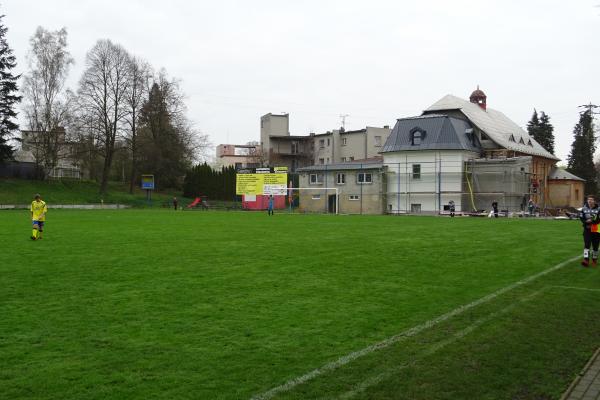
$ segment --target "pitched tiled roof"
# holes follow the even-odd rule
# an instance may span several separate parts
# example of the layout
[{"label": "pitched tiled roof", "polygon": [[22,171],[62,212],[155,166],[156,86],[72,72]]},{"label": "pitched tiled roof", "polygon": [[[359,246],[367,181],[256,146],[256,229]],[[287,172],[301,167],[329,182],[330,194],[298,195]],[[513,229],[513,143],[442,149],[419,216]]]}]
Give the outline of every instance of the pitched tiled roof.
[{"label": "pitched tiled roof", "polygon": [[550,172],[548,177],[549,179],[560,180],[560,179],[571,180],[585,181],[585,180],[577,176],[576,176],[561,168],[556,168],[555,166]]},{"label": "pitched tiled roof", "polygon": [[523,129],[499,111],[489,108],[485,111],[478,105],[452,95],[447,95],[425,110],[425,113],[436,112],[451,110],[460,110],[469,120],[473,124],[483,131],[494,142],[500,146],[507,149],[517,151],[522,153],[544,157],[555,160],[559,160],[558,158],[546,150],[538,143]]}]

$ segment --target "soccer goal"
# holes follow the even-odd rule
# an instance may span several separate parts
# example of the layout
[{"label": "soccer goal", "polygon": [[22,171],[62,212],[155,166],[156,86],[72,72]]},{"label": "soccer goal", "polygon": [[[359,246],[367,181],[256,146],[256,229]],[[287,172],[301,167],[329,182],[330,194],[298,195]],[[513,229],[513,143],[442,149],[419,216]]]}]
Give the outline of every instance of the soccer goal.
[{"label": "soccer goal", "polygon": [[314,212],[325,212],[338,215],[340,203],[339,188],[335,187],[288,187],[288,195],[290,210],[297,199],[299,207],[302,211]]}]

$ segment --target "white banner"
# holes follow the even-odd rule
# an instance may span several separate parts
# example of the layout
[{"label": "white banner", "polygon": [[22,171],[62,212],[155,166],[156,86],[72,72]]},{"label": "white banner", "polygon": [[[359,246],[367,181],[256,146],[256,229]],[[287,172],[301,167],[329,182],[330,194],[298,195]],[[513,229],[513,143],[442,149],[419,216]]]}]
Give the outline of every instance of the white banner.
[{"label": "white banner", "polygon": [[284,183],[283,185],[279,184],[265,184],[263,187],[263,194],[266,195],[286,195],[287,193],[287,187]]}]

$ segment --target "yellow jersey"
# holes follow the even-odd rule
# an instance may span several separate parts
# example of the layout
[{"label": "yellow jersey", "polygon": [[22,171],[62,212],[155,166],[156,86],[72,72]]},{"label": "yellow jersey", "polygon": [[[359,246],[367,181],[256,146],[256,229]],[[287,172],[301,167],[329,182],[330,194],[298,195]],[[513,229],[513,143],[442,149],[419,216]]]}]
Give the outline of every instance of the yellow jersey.
[{"label": "yellow jersey", "polygon": [[30,211],[32,212],[32,220],[35,221],[45,221],[45,215],[48,211],[47,206],[45,202],[41,200],[39,202],[35,200],[31,203]]}]

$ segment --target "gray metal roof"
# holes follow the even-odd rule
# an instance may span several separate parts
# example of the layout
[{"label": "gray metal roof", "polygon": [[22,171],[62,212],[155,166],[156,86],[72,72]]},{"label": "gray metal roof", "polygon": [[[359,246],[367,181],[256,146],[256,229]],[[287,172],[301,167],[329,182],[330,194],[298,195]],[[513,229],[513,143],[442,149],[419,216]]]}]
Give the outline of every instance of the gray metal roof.
[{"label": "gray metal roof", "polygon": [[555,167],[550,172],[548,178],[551,179],[555,179],[576,180],[585,182],[585,180],[579,177],[572,174],[565,170],[564,169]]},{"label": "gray metal roof", "polygon": [[[395,126],[382,149],[381,153],[401,151],[438,150],[463,150],[477,152],[481,152],[482,148],[480,143],[475,135],[469,135],[466,131],[473,128],[468,121],[444,115],[430,114],[415,117],[398,119]],[[420,130],[426,132],[419,145],[412,145],[412,138],[414,130]]]},{"label": "gray metal roof", "polygon": [[373,169],[377,169],[382,168],[383,162],[381,159],[375,160],[368,159],[370,160],[360,160],[348,162],[318,165],[315,165],[296,169],[299,172],[330,171],[337,170],[350,170]]}]

